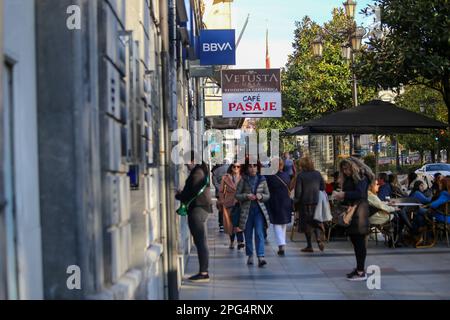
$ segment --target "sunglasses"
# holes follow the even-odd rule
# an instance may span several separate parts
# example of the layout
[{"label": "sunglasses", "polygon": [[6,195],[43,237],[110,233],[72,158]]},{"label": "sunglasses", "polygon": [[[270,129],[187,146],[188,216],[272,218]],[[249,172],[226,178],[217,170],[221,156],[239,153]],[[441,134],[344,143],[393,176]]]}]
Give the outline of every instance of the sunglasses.
[{"label": "sunglasses", "polygon": [[239,168],[242,166],[238,165],[233,165],[232,168]]}]

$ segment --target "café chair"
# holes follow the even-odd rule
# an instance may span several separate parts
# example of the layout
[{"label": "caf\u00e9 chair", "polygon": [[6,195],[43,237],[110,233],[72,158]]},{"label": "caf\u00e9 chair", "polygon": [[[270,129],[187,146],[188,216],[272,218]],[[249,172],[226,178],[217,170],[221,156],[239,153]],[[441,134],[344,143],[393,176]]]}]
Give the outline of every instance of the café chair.
[{"label": "caf\u00e9 chair", "polygon": [[433,221],[435,225],[435,229],[437,234],[438,239],[443,239],[444,234],[445,235],[447,244],[447,247],[449,247],[449,236],[450,222],[449,203],[447,202],[443,207],[442,205],[442,210],[437,210],[439,211],[439,215],[435,215]]},{"label": "caf\u00e9 chair", "polygon": [[449,207],[448,201],[447,203],[436,210],[431,217],[427,214],[425,217],[426,225],[420,231],[420,237],[416,244],[416,248],[429,248],[433,247],[436,243],[438,239],[442,239],[445,234],[447,245],[449,248],[449,224],[450,220]]},{"label": "caf\u00e9 chair", "polygon": [[395,248],[395,240],[396,240],[394,236],[394,228],[391,221],[389,221],[383,224],[371,224],[369,225],[370,235],[375,235],[375,241],[377,246],[378,244],[378,235],[379,233],[383,235],[385,239],[385,244],[389,245],[387,246],[392,246],[392,248]]}]

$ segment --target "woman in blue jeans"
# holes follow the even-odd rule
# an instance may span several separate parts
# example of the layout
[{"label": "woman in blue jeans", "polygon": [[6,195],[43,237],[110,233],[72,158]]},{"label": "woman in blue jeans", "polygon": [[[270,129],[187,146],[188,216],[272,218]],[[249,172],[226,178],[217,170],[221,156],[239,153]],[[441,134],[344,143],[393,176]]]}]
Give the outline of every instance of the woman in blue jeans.
[{"label": "woman in blue jeans", "polygon": [[262,267],[267,264],[264,258],[264,230],[269,226],[269,217],[267,209],[264,203],[268,201],[270,197],[268,186],[265,177],[260,175],[260,164],[252,164],[246,163],[244,170],[244,176],[238,183],[235,197],[241,203],[241,213],[239,221],[239,228],[244,230],[246,249],[246,255],[248,256],[247,265],[253,265],[253,232],[255,236],[256,253],[258,258],[258,266]]}]

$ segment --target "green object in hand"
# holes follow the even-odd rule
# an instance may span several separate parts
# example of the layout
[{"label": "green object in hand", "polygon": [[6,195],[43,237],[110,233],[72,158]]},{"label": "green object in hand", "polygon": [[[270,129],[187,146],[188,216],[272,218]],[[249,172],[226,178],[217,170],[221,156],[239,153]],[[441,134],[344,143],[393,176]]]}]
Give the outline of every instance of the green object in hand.
[{"label": "green object in hand", "polygon": [[179,209],[176,211],[178,215],[183,216],[187,216],[188,210],[187,211],[187,207],[186,205],[182,203]]},{"label": "green object in hand", "polygon": [[181,216],[187,216],[188,214],[188,208],[191,203],[201,194],[205,191],[206,188],[209,184],[209,175],[206,175],[206,182],[205,184],[200,190],[195,197],[190,200],[187,204],[183,203],[181,203],[180,208],[176,210],[177,214]]}]

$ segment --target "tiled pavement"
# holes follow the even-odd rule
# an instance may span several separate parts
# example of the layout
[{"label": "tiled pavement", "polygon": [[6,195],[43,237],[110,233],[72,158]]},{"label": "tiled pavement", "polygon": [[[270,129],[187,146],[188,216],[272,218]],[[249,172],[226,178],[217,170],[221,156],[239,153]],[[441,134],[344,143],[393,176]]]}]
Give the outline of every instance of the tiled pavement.
[{"label": "tiled pavement", "polygon": [[[376,265],[381,268],[381,289],[368,290],[366,282],[350,282],[345,279],[345,274],[352,270],[355,264],[355,260],[351,243],[343,239],[332,241],[327,245],[325,251],[321,253],[315,246],[315,252],[311,254],[301,253],[300,249],[305,246],[304,235],[296,233],[293,242],[288,240],[285,257],[277,256],[277,248],[271,228],[265,250],[268,264],[263,268],[258,268],[257,264],[250,266],[246,265],[245,250],[228,249],[229,240],[227,235],[218,232],[217,215],[213,214],[208,221],[208,241],[210,252],[210,273],[211,281],[207,283],[193,283],[183,280],[179,299],[186,300],[296,300],[300,299],[313,300],[325,299],[329,300],[360,299],[404,300],[415,299],[450,299],[450,249],[442,243],[431,249],[399,248],[391,249],[384,246],[383,242],[369,241],[368,255],[365,266]],[[198,271],[198,261],[195,246],[190,255],[185,272],[185,279]]]}]

